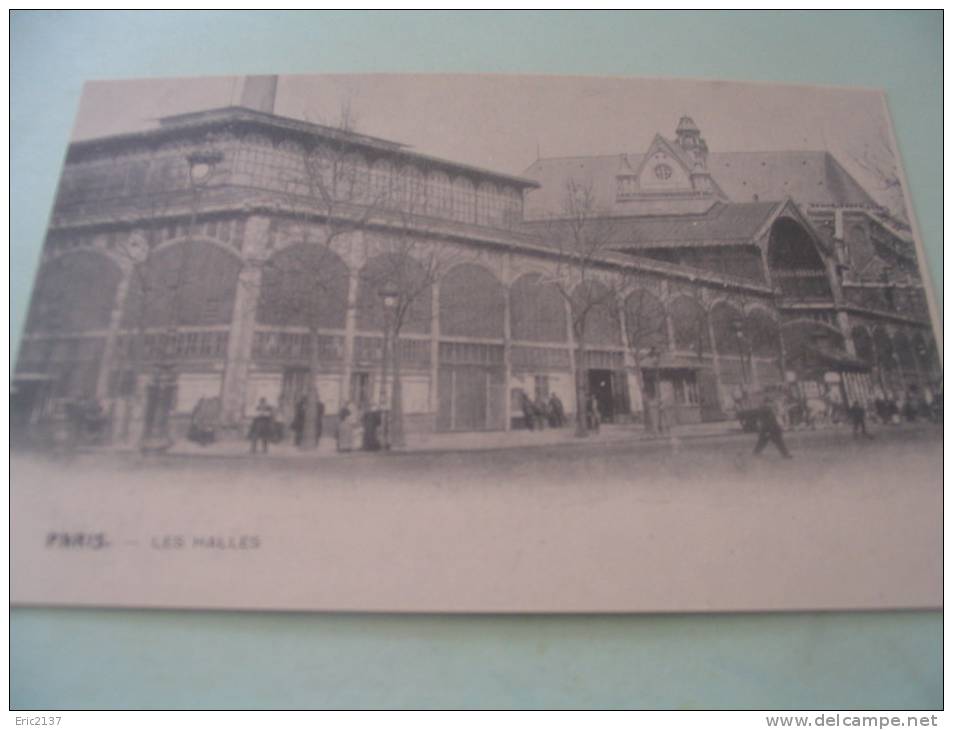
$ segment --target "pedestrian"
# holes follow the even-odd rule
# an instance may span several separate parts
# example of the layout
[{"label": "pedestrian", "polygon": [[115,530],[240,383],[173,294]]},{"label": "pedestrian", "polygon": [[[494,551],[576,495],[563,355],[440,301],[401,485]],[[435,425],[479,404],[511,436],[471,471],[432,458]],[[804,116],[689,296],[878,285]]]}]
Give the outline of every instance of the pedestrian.
[{"label": "pedestrian", "polygon": [[590,394],[588,400],[587,415],[588,425],[589,429],[598,434],[601,424],[601,417],[598,400],[594,394]]},{"label": "pedestrian", "polygon": [[274,412],[272,408],[268,403],[266,398],[262,397],[258,403],[249,436],[251,441],[251,453],[257,453],[258,442],[261,443],[263,453],[268,453],[268,445],[272,435]]},{"label": "pedestrian", "polygon": [[769,399],[765,398],[759,412],[759,431],[758,440],[754,449],[754,454],[759,455],[769,441],[775,445],[783,457],[787,459],[792,458],[783,440],[783,433],[771,403]]},{"label": "pedestrian", "polygon": [[315,442],[314,440],[315,449],[319,444],[323,432],[323,424],[325,413],[325,406],[320,397],[316,395],[316,412],[315,435]]},{"label": "pedestrian", "polygon": [[548,418],[548,406],[542,394],[538,394],[536,399],[533,405],[537,427],[537,429],[541,431],[545,429]]},{"label": "pedestrian", "polygon": [[354,420],[356,417],[353,404],[348,401],[341,409],[339,413],[337,432],[337,450],[340,452],[349,452],[353,449],[354,439]]},{"label": "pedestrian", "polygon": [[565,414],[563,405],[557,394],[554,392],[550,394],[549,407],[549,411],[552,427],[557,428],[561,428],[565,422]]},{"label": "pedestrian", "polygon": [[662,435],[666,435],[670,433],[670,420],[668,404],[660,395],[657,399],[657,420],[659,433]]},{"label": "pedestrian", "polygon": [[866,412],[864,407],[861,402],[856,401],[847,409],[848,416],[852,425],[852,434],[854,438],[862,437],[869,439],[874,438],[868,432],[866,428]]},{"label": "pedestrian", "polygon": [[536,421],[535,413],[535,409],[532,402],[524,391],[520,390],[521,397],[520,401],[526,427],[529,430],[534,430]]},{"label": "pedestrian", "polygon": [[294,446],[301,447],[303,438],[306,409],[306,398],[301,396],[296,403],[293,418],[290,427],[294,435]]}]

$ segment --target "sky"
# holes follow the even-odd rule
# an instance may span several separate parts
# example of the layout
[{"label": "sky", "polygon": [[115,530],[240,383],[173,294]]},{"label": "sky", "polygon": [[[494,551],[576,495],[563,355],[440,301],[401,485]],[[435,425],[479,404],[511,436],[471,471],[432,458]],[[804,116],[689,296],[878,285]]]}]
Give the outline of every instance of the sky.
[{"label": "sky", "polygon": [[[406,144],[417,151],[502,172],[521,174],[536,158],[644,152],[656,132],[672,138],[679,116],[692,116],[712,151],[829,149],[873,196],[888,204],[878,178],[856,161],[871,158],[882,168],[893,167],[894,148],[881,92],[874,90],[689,80],[501,75],[378,75],[280,76],[275,111],[282,116],[335,125],[345,102],[350,105],[359,132]],[[74,140],[152,128],[161,116],[237,104],[241,94],[242,77],[92,82],[85,87],[73,133]]]}]

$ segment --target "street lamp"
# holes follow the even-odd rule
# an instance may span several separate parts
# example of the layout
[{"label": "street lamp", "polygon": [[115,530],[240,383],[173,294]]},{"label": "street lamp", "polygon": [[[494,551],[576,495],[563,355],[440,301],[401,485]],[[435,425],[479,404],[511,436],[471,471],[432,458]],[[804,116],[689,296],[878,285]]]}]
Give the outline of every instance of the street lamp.
[{"label": "street lamp", "polygon": [[173,321],[161,338],[153,375],[146,394],[145,423],[140,449],[144,453],[164,453],[175,443],[170,432],[170,418],[174,405],[177,383],[175,360],[177,356],[178,329],[183,319],[183,304],[186,298],[180,290],[189,270],[190,256],[198,214],[200,193],[214,177],[215,169],[223,158],[223,152],[211,147],[207,139],[203,147],[186,155],[191,194],[191,212],[186,245],[176,284]]},{"label": "street lamp", "polygon": [[654,345],[648,349],[647,355],[650,360],[654,361],[653,378],[653,396],[651,405],[654,412],[650,411],[652,421],[651,430],[655,432],[660,433],[662,429],[661,419],[662,409],[662,397],[660,379],[660,371],[661,351]]},{"label": "street lamp", "polygon": [[738,341],[738,347],[739,357],[741,361],[743,386],[747,386],[749,379],[750,362],[748,360],[750,354],[747,337],[744,331],[744,325],[741,319],[736,319],[732,321],[732,327],[735,335]]},{"label": "street lamp", "polygon": [[[392,422],[392,417],[400,415],[390,412],[394,410],[388,407],[387,381],[388,359],[389,353],[396,360],[397,335],[395,331],[397,310],[400,299],[400,291],[392,281],[388,281],[377,291],[385,313],[384,330],[384,338],[381,363],[380,403],[382,436],[381,440],[383,448],[390,448],[394,440],[392,436],[397,435],[398,440],[402,441],[399,424]],[[399,385],[394,377],[392,399],[398,398],[397,389]]]}]

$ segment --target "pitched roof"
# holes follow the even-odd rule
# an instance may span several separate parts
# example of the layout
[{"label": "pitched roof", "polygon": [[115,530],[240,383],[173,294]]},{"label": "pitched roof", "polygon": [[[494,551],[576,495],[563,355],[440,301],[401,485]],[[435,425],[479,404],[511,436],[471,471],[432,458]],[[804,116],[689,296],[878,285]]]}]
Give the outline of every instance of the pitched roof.
[{"label": "pitched roof", "polygon": [[[613,247],[618,249],[651,248],[678,246],[725,246],[750,244],[767,221],[783,204],[778,202],[758,202],[732,203],[716,202],[709,210],[700,215],[628,216],[611,217],[611,225],[605,228],[606,234],[613,238]],[[557,220],[531,222],[524,225],[527,230],[544,234],[561,224]]]},{"label": "pitched roof", "polygon": [[402,161],[441,168],[454,175],[466,175],[479,180],[483,179],[524,189],[536,188],[535,180],[448,160],[418,152],[403,144],[349,131],[241,107],[225,107],[175,115],[161,118],[158,127],[141,131],[75,141],[70,145],[67,158],[71,163],[88,154],[105,154],[125,144],[134,144],[190,132],[210,130],[230,125],[248,125],[263,129],[275,129],[300,136],[330,139],[391,156]]},{"label": "pitched roof", "polygon": [[708,160],[709,171],[732,201],[751,200],[756,193],[761,199],[779,200],[789,196],[801,205],[848,206],[878,206],[870,196],[836,159],[832,154],[826,151],[764,151],[760,152],[732,152],[710,153]]},{"label": "pitched roof", "polygon": [[679,216],[648,216],[621,220],[619,226],[623,242],[627,245],[646,247],[677,245],[697,246],[702,245],[741,245],[751,243],[766,221],[779,206],[779,202],[762,202],[728,203],[718,202],[703,215]]},{"label": "pitched roof", "polygon": [[[711,152],[708,157],[708,168],[712,178],[732,201],[772,200],[777,201],[789,197],[801,205],[877,207],[877,204],[831,153],[824,151],[765,151],[761,152]],[[548,158],[538,159],[524,173],[525,177],[536,180],[541,184],[541,189],[530,192],[526,198],[526,213],[532,218],[560,212],[566,183],[570,178],[581,184],[591,185],[598,206],[614,213],[664,212],[658,200],[648,212],[644,201],[617,201],[615,175],[635,173],[644,157],[641,153],[623,153],[614,155]],[[672,213],[701,212],[705,207],[705,198],[689,199],[675,197],[669,203]]]}]

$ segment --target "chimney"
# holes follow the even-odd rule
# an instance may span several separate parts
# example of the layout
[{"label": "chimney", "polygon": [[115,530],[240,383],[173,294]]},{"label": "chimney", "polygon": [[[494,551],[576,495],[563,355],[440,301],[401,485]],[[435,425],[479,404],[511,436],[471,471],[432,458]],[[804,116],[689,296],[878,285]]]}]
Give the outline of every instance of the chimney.
[{"label": "chimney", "polygon": [[240,106],[245,108],[270,114],[274,113],[278,76],[273,75],[244,76]]}]

